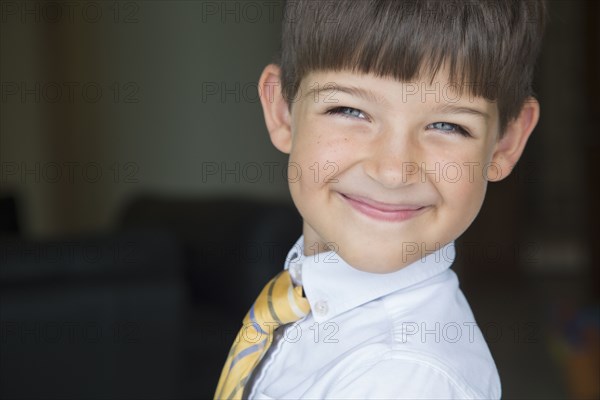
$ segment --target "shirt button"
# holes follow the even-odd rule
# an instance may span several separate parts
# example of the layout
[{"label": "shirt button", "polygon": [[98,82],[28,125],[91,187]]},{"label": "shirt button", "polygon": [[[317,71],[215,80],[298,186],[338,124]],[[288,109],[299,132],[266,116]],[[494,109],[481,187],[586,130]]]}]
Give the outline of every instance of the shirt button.
[{"label": "shirt button", "polygon": [[314,312],[318,315],[323,316],[327,314],[329,310],[327,301],[323,300],[320,300],[315,303],[314,308]]}]

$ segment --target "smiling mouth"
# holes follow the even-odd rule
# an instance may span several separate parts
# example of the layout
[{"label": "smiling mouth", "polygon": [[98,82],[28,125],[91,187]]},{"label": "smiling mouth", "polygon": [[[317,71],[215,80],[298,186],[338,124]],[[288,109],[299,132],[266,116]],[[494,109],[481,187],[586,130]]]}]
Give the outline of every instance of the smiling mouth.
[{"label": "smiling mouth", "polygon": [[344,201],[346,201],[349,205],[362,214],[377,220],[396,222],[404,221],[412,218],[418,215],[428,208],[428,206],[409,204],[394,204],[379,202],[365,197],[338,193]]}]

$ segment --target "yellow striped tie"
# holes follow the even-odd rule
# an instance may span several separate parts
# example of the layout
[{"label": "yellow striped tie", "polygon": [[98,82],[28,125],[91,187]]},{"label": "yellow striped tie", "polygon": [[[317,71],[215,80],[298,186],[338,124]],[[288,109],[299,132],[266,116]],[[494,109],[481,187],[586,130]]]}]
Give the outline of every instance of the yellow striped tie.
[{"label": "yellow striped tie", "polygon": [[285,269],[272,279],[264,288],[243,320],[243,325],[236,337],[222,371],[215,395],[215,399],[241,399],[244,387],[252,372],[268,349],[272,342],[274,330],[281,325],[297,321],[309,313],[310,307],[307,299],[302,296],[302,286],[294,287],[289,272]]}]

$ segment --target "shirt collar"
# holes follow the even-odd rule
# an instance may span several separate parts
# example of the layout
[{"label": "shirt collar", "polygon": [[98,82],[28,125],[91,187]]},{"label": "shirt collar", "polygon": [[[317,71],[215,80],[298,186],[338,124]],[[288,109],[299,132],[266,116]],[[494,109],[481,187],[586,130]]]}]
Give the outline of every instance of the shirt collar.
[{"label": "shirt collar", "polygon": [[297,284],[302,284],[313,313],[315,321],[320,322],[327,320],[356,307],[399,290],[404,289],[426,280],[448,269],[453,263],[455,256],[454,242],[451,242],[432,253],[395,272],[381,274],[366,272],[354,268],[333,251],[329,251],[307,256],[304,255],[304,239],[302,234],[288,253],[284,268],[289,270],[293,280]]}]

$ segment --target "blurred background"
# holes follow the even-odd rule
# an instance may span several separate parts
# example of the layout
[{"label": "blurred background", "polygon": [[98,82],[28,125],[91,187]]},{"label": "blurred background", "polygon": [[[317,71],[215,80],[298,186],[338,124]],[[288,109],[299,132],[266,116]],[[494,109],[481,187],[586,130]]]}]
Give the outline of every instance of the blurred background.
[{"label": "blurred background", "polygon": [[[245,312],[266,280],[281,268],[288,251],[301,232],[301,221],[292,204],[286,181],[287,158],[270,144],[255,86],[263,67],[272,60],[279,47],[282,7],[281,1],[113,1],[55,2],[2,0],[0,14],[0,397],[4,399],[184,399],[212,397],[222,364]],[[454,268],[489,345],[501,376],[504,398],[599,398],[599,304],[598,233],[599,175],[594,160],[598,158],[599,77],[599,9],[597,1],[549,1],[550,18],[535,83],[543,115],[518,166],[508,180],[491,185],[481,214],[458,243],[458,256]]]}]

